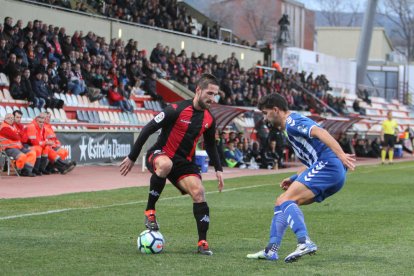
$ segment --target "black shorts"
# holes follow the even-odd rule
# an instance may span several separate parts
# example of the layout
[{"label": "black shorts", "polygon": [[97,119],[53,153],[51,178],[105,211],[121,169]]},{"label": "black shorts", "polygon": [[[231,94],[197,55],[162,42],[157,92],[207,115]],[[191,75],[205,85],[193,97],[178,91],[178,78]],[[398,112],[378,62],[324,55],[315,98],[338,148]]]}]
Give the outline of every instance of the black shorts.
[{"label": "black shorts", "polygon": [[[170,172],[167,176],[167,179],[178,189],[179,189],[182,194],[186,194],[187,193],[178,186],[178,182],[183,178],[192,175],[202,179],[199,167],[195,163],[191,162],[184,158],[180,157],[174,157],[172,160],[173,166]],[[148,151],[146,157],[146,166],[151,173],[155,173],[154,163],[157,158],[164,155],[167,156],[166,153],[160,150],[154,150],[152,151]]]},{"label": "black shorts", "polygon": [[396,140],[396,136],[394,135],[388,134],[384,134],[384,140],[382,146],[385,147],[392,147],[390,148],[394,147],[394,145]]}]

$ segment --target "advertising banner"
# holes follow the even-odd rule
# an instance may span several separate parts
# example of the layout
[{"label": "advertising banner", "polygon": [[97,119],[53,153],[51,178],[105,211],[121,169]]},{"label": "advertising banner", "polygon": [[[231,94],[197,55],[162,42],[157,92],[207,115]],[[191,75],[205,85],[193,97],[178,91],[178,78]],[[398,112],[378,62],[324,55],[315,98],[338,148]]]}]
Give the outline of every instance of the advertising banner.
[{"label": "advertising banner", "polygon": [[119,161],[125,158],[130,153],[134,140],[134,134],[130,132],[126,132],[122,133],[118,132],[110,132],[106,133],[102,132],[86,132],[82,133],[70,132],[57,132],[56,134],[63,147],[69,151],[68,159],[74,160],[79,164],[104,163],[109,163],[115,161]]}]

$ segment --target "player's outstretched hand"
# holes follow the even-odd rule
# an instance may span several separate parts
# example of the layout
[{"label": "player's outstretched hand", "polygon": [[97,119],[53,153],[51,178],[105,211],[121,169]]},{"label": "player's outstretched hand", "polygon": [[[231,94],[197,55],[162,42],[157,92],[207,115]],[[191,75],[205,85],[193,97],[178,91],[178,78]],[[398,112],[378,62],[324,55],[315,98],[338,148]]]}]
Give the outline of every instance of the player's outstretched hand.
[{"label": "player's outstretched hand", "polygon": [[222,173],[221,171],[216,171],[216,175],[218,182],[218,188],[219,192],[221,192],[224,186],[224,182],[223,178]]},{"label": "player's outstretched hand", "polygon": [[121,162],[120,167],[120,171],[122,176],[126,176],[130,171],[134,165],[135,162],[134,162],[127,157]]},{"label": "player's outstretched hand", "polygon": [[284,179],[283,179],[280,184],[280,186],[283,190],[287,190],[292,183],[293,183],[289,177]]},{"label": "player's outstretched hand", "polygon": [[345,154],[341,156],[340,159],[344,165],[346,167],[351,170],[354,170],[356,166],[355,164],[356,160],[355,154]]}]

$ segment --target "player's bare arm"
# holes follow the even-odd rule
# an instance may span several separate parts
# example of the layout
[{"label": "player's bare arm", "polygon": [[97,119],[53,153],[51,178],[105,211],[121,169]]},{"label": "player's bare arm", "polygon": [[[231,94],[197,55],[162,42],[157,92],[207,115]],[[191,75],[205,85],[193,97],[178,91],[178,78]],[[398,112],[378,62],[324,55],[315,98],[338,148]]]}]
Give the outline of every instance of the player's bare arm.
[{"label": "player's bare arm", "polygon": [[324,129],[319,127],[313,127],[311,131],[311,136],[317,138],[324,143],[334,152],[344,165],[346,167],[351,170],[355,170],[355,164],[356,160],[354,154],[346,154],[342,149],[338,142]]},{"label": "player's bare arm", "polygon": [[216,171],[216,175],[218,182],[218,189],[220,193],[224,187],[224,181],[222,173],[222,171]]}]

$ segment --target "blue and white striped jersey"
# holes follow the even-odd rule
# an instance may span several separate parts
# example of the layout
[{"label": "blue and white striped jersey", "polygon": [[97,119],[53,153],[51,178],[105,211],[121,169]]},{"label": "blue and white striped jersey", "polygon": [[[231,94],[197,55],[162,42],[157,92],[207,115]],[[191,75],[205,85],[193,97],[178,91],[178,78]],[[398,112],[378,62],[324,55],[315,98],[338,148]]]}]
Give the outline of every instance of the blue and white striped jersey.
[{"label": "blue and white striped jersey", "polygon": [[315,163],[322,159],[335,158],[336,156],[331,149],[318,139],[310,136],[311,130],[314,126],[321,126],[309,118],[297,113],[293,112],[286,118],[286,129],[287,137],[296,155],[305,166],[310,167]]}]

